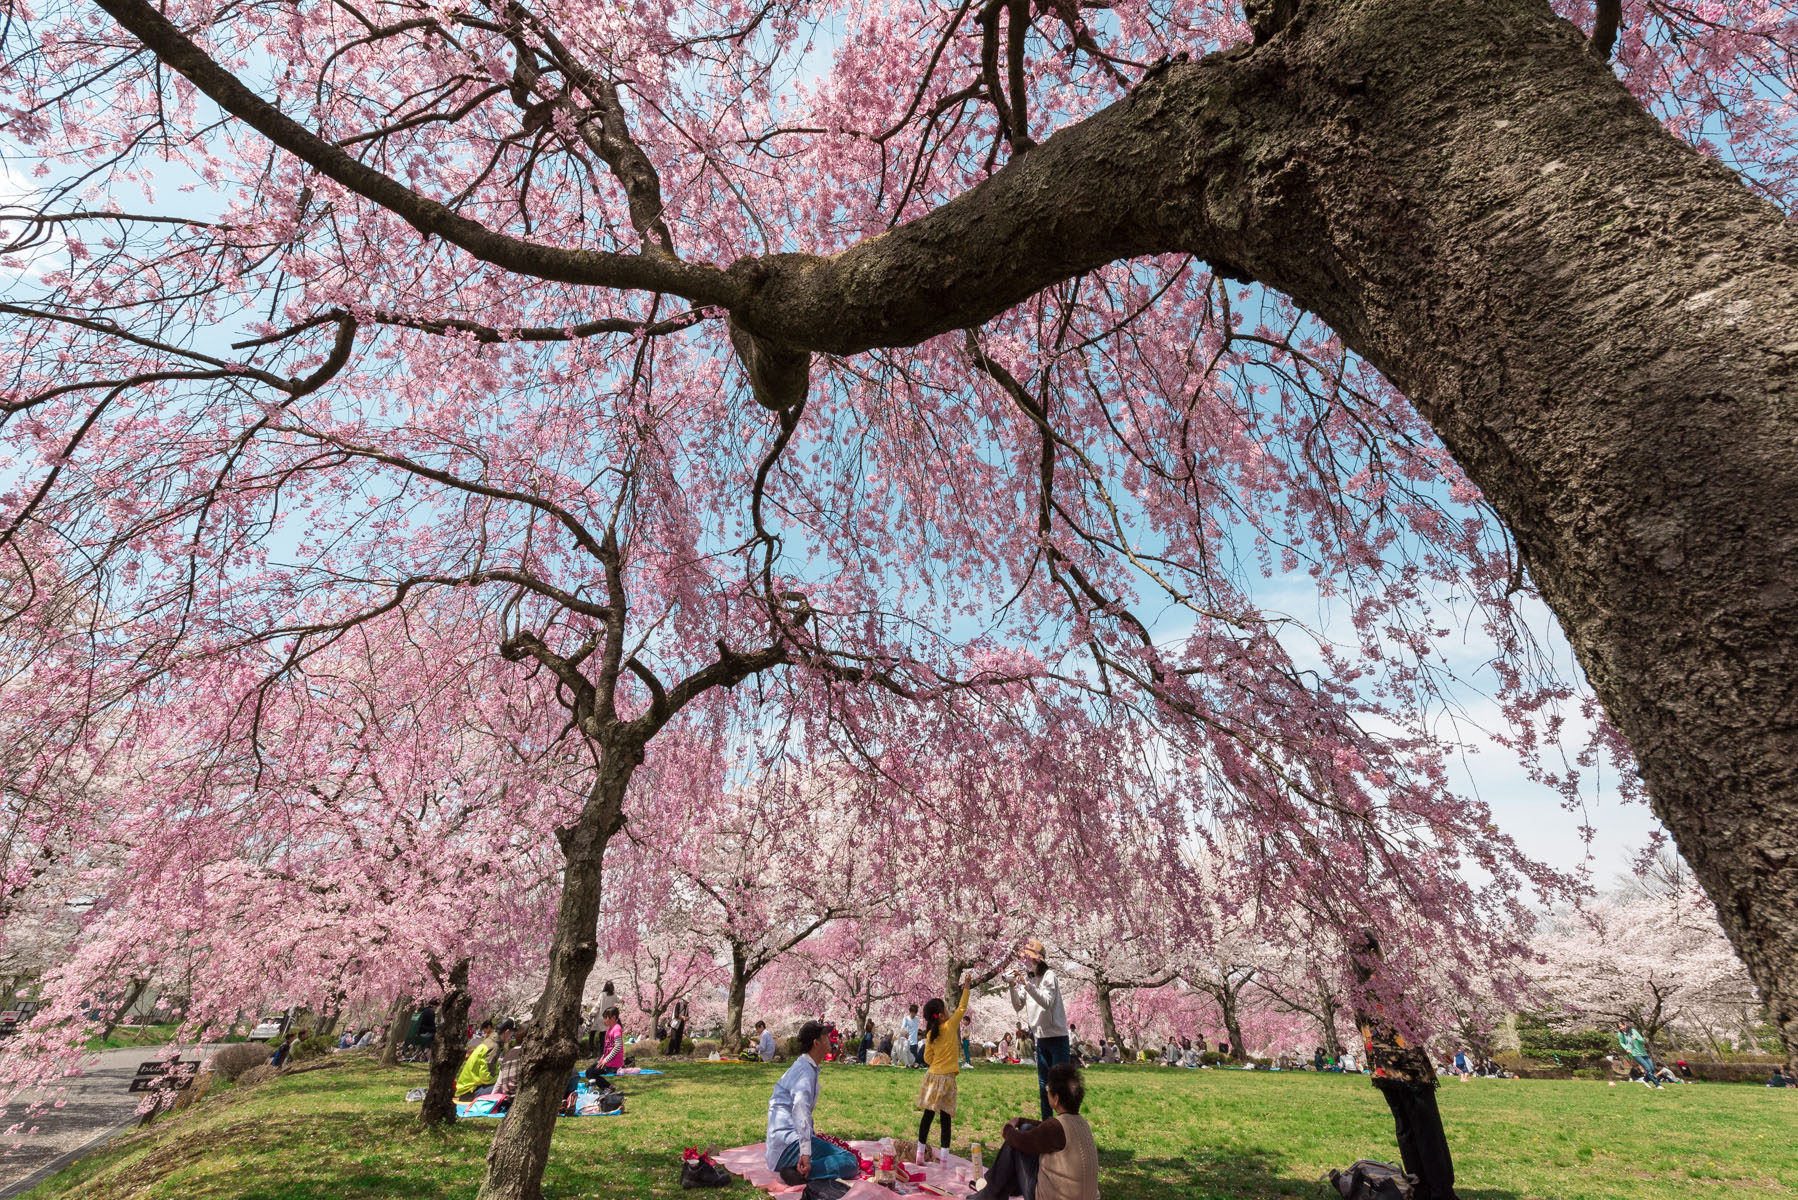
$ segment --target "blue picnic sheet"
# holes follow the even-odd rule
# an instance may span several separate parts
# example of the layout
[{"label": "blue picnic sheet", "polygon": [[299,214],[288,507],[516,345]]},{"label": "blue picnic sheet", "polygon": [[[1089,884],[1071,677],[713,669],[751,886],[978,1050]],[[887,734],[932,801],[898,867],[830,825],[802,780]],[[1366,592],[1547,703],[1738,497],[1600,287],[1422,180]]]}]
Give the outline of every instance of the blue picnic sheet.
[{"label": "blue picnic sheet", "polygon": [[[494,1103],[486,1097],[481,1097],[469,1102],[456,1104],[456,1111],[458,1118],[480,1118],[499,1119],[505,1116],[504,1112],[493,1111]],[[664,1074],[660,1071],[646,1068],[631,1076],[622,1076],[613,1078],[637,1078]],[[577,1110],[586,1098],[597,1094],[583,1085],[578,1091]],[[580,1116],[601,1116],[622,1115],[622,1110],[608,1113],[576,1113]]]}]

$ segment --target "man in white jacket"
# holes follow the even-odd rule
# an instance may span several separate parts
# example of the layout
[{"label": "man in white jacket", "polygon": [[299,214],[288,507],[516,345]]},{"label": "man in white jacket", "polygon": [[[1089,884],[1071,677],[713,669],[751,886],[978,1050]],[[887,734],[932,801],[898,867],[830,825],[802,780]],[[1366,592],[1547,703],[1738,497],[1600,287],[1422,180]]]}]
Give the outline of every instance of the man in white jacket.
[{"label": "man in white jacket", "polygon": [[1069,1062],[1069,1029],[1058,977],[1048,966],[1043,943],[1035,938],[1024,943],[1019,956],[1019,967],[1006,973],[1012,1004],[1033,1036],[1038,1074],[1042,1119],[1046,1121],[1052,1116],[1047,1089],[1048,1072],[1053,1065]]},{"label": "man in white jacket", "polygon": [[854,1179],[860,1169],[857,1156],[816,1136],[812,1119],[819,1093],[819,1068],[828,1050],[825,1027],[818,1021],[804,1023],[797,1038],[801,1054],[778,1082],[770,1100],[767,1125],[765,1162],[789,1186],[815,1179]]}]

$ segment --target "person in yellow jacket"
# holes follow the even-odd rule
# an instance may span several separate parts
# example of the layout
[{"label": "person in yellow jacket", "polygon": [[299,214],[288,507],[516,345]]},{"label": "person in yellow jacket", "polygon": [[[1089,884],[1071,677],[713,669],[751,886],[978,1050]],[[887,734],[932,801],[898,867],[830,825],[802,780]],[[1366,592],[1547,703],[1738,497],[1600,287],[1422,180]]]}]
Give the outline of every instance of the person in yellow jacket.
[{"label": "person in yellow jacket", "polygon": [[497,1064],[516,1027],[513,1021],[507,1020],[502,1023],[497,1032],[480,1042],[468,1055],[458,1075],[455,1090],[455,1102],[464,1103],[492,1089],[497,1077]]},{"label": "person in yellow jacket", "polygon": [[957,1008],[951,1013],[945,1013],[945,1002],[939,998],[933,998],[924,1005],[923,1016],[925,1021],[924,1056],[927,1072],[916,1106],[922,1110],[918,1138],[921,1147],[926,1143],[933,1118],[941,1117],[941,1146],[946,1150],[950,1144],[952,1119],[956,1109],[960,1053],[960,1029],[969,1001],[970,972],[964,972],[961,981],[961,993]]}]

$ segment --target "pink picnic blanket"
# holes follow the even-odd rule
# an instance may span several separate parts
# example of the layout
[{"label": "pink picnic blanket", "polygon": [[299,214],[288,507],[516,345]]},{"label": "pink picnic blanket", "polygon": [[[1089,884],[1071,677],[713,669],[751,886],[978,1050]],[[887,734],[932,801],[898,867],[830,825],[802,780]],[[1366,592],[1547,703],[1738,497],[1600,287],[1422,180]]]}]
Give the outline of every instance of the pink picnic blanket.
[{"label": "pink picnic blanket", "polygon": [[[889,1200],[896,1194],[931,1194],[926,1188],[934,1188],[940,1193],[963,1198],[971,1193],[966,1181],[972,1164],[968,1159],[944,1152],[944,1162],[924,1165],[922,1185],[878,1185],[869,1180],[850,1181],[850,1188],[842,1200]],[[798,1197],[804,1187],[785,1185],[766,1164],[766,1142],[721,1151],[714,1159],[731,1173],[743,1176],[747,1182],[776,1196]],[[851,1140],[847,1143],[863,1160],[878,1160],[880,1149],[879,1141]]]}]

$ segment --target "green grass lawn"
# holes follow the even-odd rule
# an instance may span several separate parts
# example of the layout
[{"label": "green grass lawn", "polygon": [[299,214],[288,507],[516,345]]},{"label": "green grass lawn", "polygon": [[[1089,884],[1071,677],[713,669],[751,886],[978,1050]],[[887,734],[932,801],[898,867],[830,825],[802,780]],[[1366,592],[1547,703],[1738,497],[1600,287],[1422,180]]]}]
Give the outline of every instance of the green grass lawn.
[{"label": "green grass lawn", "polygon": [[[30,1194],[31,1200],[363,1200],[374,1197],[470,1197],[496,1123],[468,1120],[438,1134],[421,1130],[403,1092],[425,1081],[421,1066],[383,1070],[359,1055],[355,1060],[214,1096],[82,1161]],[[1693,1085],[1657,1091],[1599,1082],[1474,1080],[1445,1082],[1439,1092],[1464,1200],[1798,1196],[1798,1092],[1732,1085]],[[1103,1066],[1088,1071],[1087,1113],[1099,1140],[1105,1200],[1332,1195],[1316,1180],[1326,1169],[1366,1157],[1396,1159],[1390,1117],[1366,1078]],[[625,1080],[626,1116],[561,1121],[544,1185],[552,1200],[678,1195],[678,1150],[686,1144],[759,1142],[777,1066],[680,1064],[659,1078]],[[918,1074],[897,1069],[825,1066],[818,1117],[821,1129],[849,1137],[915,1134]],[[1006,1116],[1035,1108],[1034,1069],[1002,1066],[963,1073],[956,1148],[975,1137],[990,1142]]]},{"label": "green grass lawn", "polygon": [[86,1048],[94,1052],[119,1048],[164,1045],[174,1040],[178,1026],[172,1023],[138,1026],[121,1026],[115,1029],[111,1035],[103,1039],[97,1036],[87,1039]]}]

